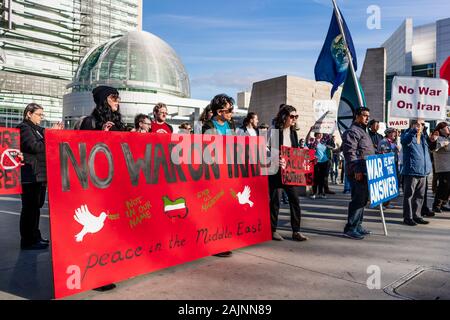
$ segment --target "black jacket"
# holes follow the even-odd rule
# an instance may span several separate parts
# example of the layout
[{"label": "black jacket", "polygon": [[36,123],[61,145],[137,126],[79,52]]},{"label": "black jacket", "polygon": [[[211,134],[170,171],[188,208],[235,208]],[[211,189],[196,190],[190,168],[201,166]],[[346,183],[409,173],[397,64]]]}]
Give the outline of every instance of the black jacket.
[{"label": "black jacket", "polygon": [[45,143],[45,129],[35,124],[28,120],[25,120],[16,127],[20,129],[21,151],[24,156],[25,165],[21,167],[21,182],[24,183],[47,182]]},{"label": "black jacket", "polygon": [[[211,130],[215,133],[213,134],[218,134],[216,129],[212,120],[209,120],[205,121],[202,127],[202,134],[205,134],[206,131]],[[234,136],[236,128],[235,124],[233,120],[229,121],[228,122],[229,126],[232,131]]]},{"label": "black jacket", "polygon": [[[88,116],[86,116],[83,120],[80,126],[80,130],[102,130],[102,125],[99,123],[95,121],[95,117],[92,115]],[[110,129],[109,131],[125,131],[125,128],[118,128],[117,125],[113,125]]]}]

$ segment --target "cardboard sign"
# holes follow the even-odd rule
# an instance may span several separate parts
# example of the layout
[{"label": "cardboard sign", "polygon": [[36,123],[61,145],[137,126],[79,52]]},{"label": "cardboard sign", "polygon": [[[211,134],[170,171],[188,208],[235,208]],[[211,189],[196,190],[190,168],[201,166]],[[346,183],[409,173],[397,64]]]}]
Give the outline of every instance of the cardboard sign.
[{"label": "cardboard sign", "polygon": [[314,179],[314,169],[315,151],[308,149],[293,148],[281,146],[280,154],[282,158],[286,160],[286,168],[281,170],[282,183],[286,185],[303,186],[308,186],[313,185]]},{"label": "cardboard sign", "polygon": [[327,134],[331,134],[335,131],[336,127],[337,115],[337,106],[335,100],[316,100],[313,105],[316,122],[315,123],[312,132],[317,132]]},{"label": "cardboard sign", "polygon": [[183,263],[222,252],[271,240],[268,188],[268,180],[258,163],[265,154],[265,139],[260,137],[227,137],[204,135],[182,135],[46,130],[47,166],[54,169],[48,171],[48,181],[55,297],[59,298],[149,272]]},{"label": "cardboard sign", "polygon": [[0,194],[20,194],[22,191],[20,177],[20,170],[21,162],[18,157],[20,152],[20,130],[11,128],[0,128]]},{"label": "cardboard sign", "polygon": [[392,100],[390,116],[412,119],[417,119],[440,120],[445,118],[446,109],[448,97],[448,82],[442,79],[411,77],[399,77],[395,76],[393,80],[392,87]]},{"label": "cardboard sign", "polygon": [[366,164],[371,208],[375,207],[383,203],[399,196],[398,180],[397,175],[397,170],[395,160],[395,153],[389,153],[387,154],[379,154],[366,157]]}]

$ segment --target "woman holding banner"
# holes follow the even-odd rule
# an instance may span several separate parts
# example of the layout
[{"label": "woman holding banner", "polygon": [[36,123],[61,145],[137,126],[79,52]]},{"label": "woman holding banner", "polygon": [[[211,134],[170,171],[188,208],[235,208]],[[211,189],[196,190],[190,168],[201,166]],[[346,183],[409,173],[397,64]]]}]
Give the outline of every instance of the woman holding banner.
[{"label": "woman holding banner", "polygon": [[[44,116],[43,109],[41,106],[35,103],[31,103],[26,106],[23,115],[23,122],[17,126],[20,130],[21,144],[20,148],[24,158],[24,164],[21,168],[21,172],[22,194],[21,193],[22,207],[20,221],[21,249],[26,250],[37,250],[46,249],[49,244],[49,240],[43,238],[39,229],[40,211],[45,202],[47,176],[46,171],[45,142],[45,129],[39,126]],[[53,125],[53,129],[63,129],[62,123]]]},{"label": "woman holding banner", "polygon": [[[289,201],[291,218],[291,226],[293,231],[292,238],[295,241],[305,241],[309,239],[300,233],[301,210],[299,202],[299,197],[295,186],[285,185],[282,182],[281,173],[280,169],[285,167],[286,163],[284,159],[280,159],[280,168],[274,175],[269,175],[270,209],[271,216],[272,236],[272,240],[282,241],[283,237],[277,232],[278,217],[280,208],[279,193],[279,189],[283,189],[287,193]],[[297,134],[295,128],[298,117],[296,109],[293,106],[285,105],[279,111],[273,122],[274,127],[271,130],[269,146],[271,151],[282,146],[298,148],[299,144]],[[279,133],[277,142],[275,133],[277,129]]]},{"label": "woman holding banner", "polygon": [[122,117],[120,111],[120,101],[119,92],[114,88],[106,86],[99,86],[92,90],[94,101],[96,105],[90,116],[85,117],[80,127],[80,130],[92,130],[115,131],[126,131],[126,126],[122,121]]}]

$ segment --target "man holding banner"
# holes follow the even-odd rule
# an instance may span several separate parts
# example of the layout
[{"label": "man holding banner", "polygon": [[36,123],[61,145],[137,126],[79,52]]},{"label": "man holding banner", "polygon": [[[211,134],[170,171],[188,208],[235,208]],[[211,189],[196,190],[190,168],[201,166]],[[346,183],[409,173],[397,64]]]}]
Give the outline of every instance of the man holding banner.
[{"label": "man holding banner", "polygon": [[431,171],[431,161],[428,149],[427,136],[423,129],[425,125],[424,120],[411,120],[409,129],[404,132],[401,137],[401,141],[403,149],[403,165],[401,174],[404,176],[404,193],[403,210],[404,224],[411,226],[415,226],[418,224],[428,224],[429,222],[424,220],[419,216],[423,205],[426,185],[426,179]]},{"label": "man holding banner", "polygon": [[371,155],[375,154],[372,141],[367,131],[367,125],[369,121],[369,109],[364,107],[356,110],[356,120],[349,129],[344,132],[342,144],[346,167],[345,171],[350,182],[351,188],[351,201],[348,208],[348,221],[344,229],[344,234],[351,239],[358,240],[364,239],[364,236],[371,232],[362,227],[364,209],[369,199],[365,157]]}]

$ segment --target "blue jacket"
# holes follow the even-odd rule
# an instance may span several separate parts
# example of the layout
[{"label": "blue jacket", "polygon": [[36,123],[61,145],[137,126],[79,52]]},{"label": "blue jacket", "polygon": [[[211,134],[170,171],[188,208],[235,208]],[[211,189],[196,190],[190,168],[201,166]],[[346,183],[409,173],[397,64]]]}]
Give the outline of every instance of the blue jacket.
[{"label": "blue jacket", "polygon": [[420,144],[417,144],[417,131],[416,127],[411,129],[407,129],[401,136],[401,141],[403,149],[403,165],[401,174],[403,175],[420,176],[424,177],[430,174],[432,166],[428,146],[427,135],[423,132],[420,140]]}]

